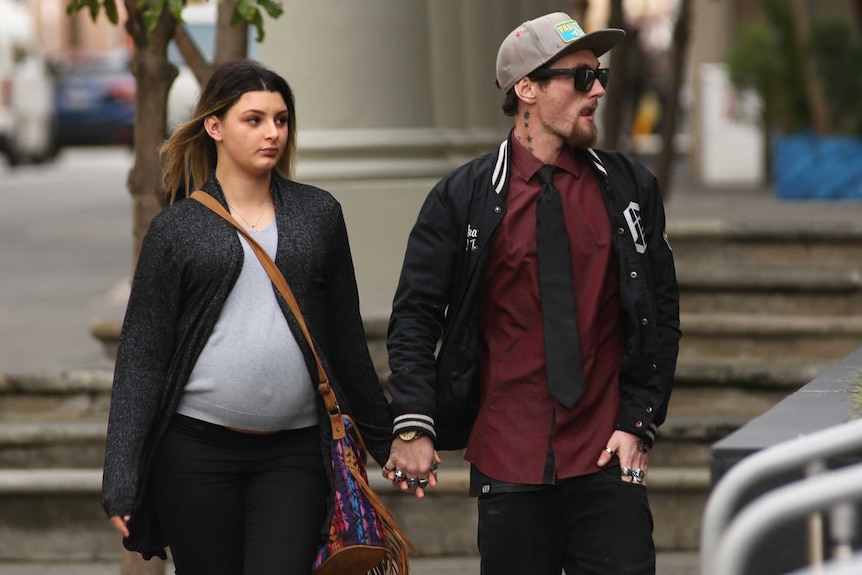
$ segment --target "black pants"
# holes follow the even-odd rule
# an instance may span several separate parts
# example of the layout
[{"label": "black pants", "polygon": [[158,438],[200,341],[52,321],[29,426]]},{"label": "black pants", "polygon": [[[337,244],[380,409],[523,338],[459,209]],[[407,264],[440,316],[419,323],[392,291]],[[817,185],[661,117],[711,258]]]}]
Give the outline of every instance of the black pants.
[{"label": "black pants", "polygon": [[535,491],[493,494],[479,497],[478,536],[482,575],[559,575],[564,568],[567,575],[613,575],[632,574],[643,575],[655,573],[655,552],[652,537],[653,524],[645,486],[625,482],[620,479],[620,468],[616,466],[591,475],[564,480],[553,487]]},{"label": "black pants", "polygon": [[322,461],[318,426],[265,435],[245,434],[183,416],[176,416],[157,453],[152,474],[151,489],[157,517],[167,538],[178,575],[283,575],[310,574],[325,513],[329,488]]}]

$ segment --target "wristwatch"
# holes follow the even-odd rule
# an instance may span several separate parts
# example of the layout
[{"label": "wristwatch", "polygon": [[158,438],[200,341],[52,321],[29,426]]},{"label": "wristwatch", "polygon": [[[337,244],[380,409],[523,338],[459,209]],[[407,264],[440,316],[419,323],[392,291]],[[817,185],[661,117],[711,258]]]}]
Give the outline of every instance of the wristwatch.
[{"label": "wristwatch", "polygon": [[407,442],[412,441],[417,439],[423,436],[424,434],[422,431],[413,429],[413,430],[402,431],[397,435],[400,440]]}]

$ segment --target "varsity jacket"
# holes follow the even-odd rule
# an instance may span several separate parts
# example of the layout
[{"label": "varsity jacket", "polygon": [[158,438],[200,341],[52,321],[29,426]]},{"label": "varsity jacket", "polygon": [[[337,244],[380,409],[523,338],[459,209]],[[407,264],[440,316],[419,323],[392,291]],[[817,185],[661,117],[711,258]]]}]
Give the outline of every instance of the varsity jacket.
[{"label": "varsity jacket", "polygon": [[[435,438],[437,449],[463,449],[478,408],[477,355],[479,304],[483,274],[494,232],[505,215],[511,165],[509,146],[516,145],[510,137],[496,151],[475,159],[446,176],[429,192],[410,234],[389,325],[387,343],[391,372],[389,379],[395,433],[409,429],[421,429]],[[620,372],[621,405],[616,428],[637,435],[652,445],[658,428],[665,419],[678,355],[679,327],[679,294],[671,248],[666,235],[664,209],[655,177],[637,161],[614,151],[586,149],[590,165],[597,176],[612,228],[613,246],[619,265],[620,289],[625,346]]]},{"label": "varsity jacket", "polygon": [[[131,515],[130,536],[122,541],[127,549],[141,553],[147,559],[154,555],[164,556],[166,543],[153,517],[148,486],[155,451],[174,414],[190,374],[219,317],[222,308],[243,266],[244,253],[234,226],[198,202],[182,200],[155,217],[144,240],[131,289],[115,365],[102,486],[102,504],[109,517]],[[363,436],[369,453],[383,466],[387,460],[391,441],[391,415],[368,351],[358,303],[358,293],[341,205],[327,191],[273,176],[273,200],[279,233],[275,261],[296,297],[343,412],[352,415]],[[303,335],[286,302],[273,285],[275,296],[304,355],[315,389],[318,381],[316,364]],[[323,460],[331,483],[331,427],[321,395],[317,394]],[[226,205],[225,197],[213,174],[202,189]],[[330,532],[328,523],[320,527],[323,538]]]}]

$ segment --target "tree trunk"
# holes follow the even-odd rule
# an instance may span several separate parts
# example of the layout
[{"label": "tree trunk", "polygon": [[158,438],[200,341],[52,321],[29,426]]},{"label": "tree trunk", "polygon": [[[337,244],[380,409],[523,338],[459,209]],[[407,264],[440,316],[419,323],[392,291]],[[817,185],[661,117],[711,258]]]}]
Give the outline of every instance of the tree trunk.
[{"label": "tree trunk", "polygon": [[214,66],[230,61],[247,57],[248,33],[248,25],[244,20],[235,26],[230,25],[237,0],[222,0],[218,6],[218,15],[216,36],[217,40],[214,61]]},{"label": "tree trunk", "polygon": [[212,67],[210,63],[206,61],[198,46],[192,40],[183,24],[178,24],[175,31],[174,40],[180,53],[188,66],[201,86],[205,85],[212,73]]},{"label": "tree trunk", "polygon": [[691,19],[691,0],[681,0],[673,34],[673,38],[670,75],[666,91],[667,95],[662,115],[661,132],[662,149],[658,161],[656,177],[665,200],[670,197],[672,186],[673,166],[676,156],[675,141],[677,121],[681,87],[683,82]]},{"label": "tree trunk", "polygon": [[830,133],[829,116],[827,107],[822,90],[823,82],[819,76],[817,69],[809,50],[810,24],[810,18],[805,0],[793,0],[792,4],[795,35],[795,41],[801,55],[805,87],[808,98],[809,108],[815,131],[820,135],[824,135]]},{"label": "tree trunk", "polygon": [[158,153],[158,147],[165,138],[167,119],[167,98],[170,87],[177,74],[176,67],[167,61],[167,48],[176,26],[176,21],[168,10],[164,11],[155,29],[148,35],[144,25],[143,14],[136,0],[124,0],[129,16],[126,27],[134,42],[135,48],[132,70],[136,80],[136,112],[134,132],[135,162],[128,175],[127,186],[133,202],[133,270],[136,265],[142,241],[152,220],[165,206],[165,199],[161,181],[161,171]]},{"label": "tree trunk", "polygon": [[155,557],[148,561],[143,560],[142,556],[138,553],[133,553],[123,548],[121,562],[121,575],[165,575],[166,563],[159,558]]},{"label": "tree trunk", "polygon": [[[602,146],[609,149],[619,149],[620,143],[620,137],[623,130],[624,118],[624,112],[627,94],[626,80],[629,76],[627,68],[628,59],[627,55],[628,39],[622,41],[612,52],[610,67],[612,71],[607,92],[605,98],[603,118],[604,124],[602,142]],[[612,0],[609,27],[618,28],[624,28],[623,9],[622,0]]]}]

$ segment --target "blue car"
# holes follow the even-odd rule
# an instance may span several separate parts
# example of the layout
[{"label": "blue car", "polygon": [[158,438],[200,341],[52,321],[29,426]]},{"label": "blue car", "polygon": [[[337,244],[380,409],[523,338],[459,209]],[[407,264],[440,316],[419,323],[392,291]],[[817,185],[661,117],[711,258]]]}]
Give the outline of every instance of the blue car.
[{"label": "blue car", "polygon": [[136,83],[130,69],[130,54],[123,52],[76,52],[59,57],[52,62],[55,80],[56,140],[58,147],[77,146],[133,145]]}]

